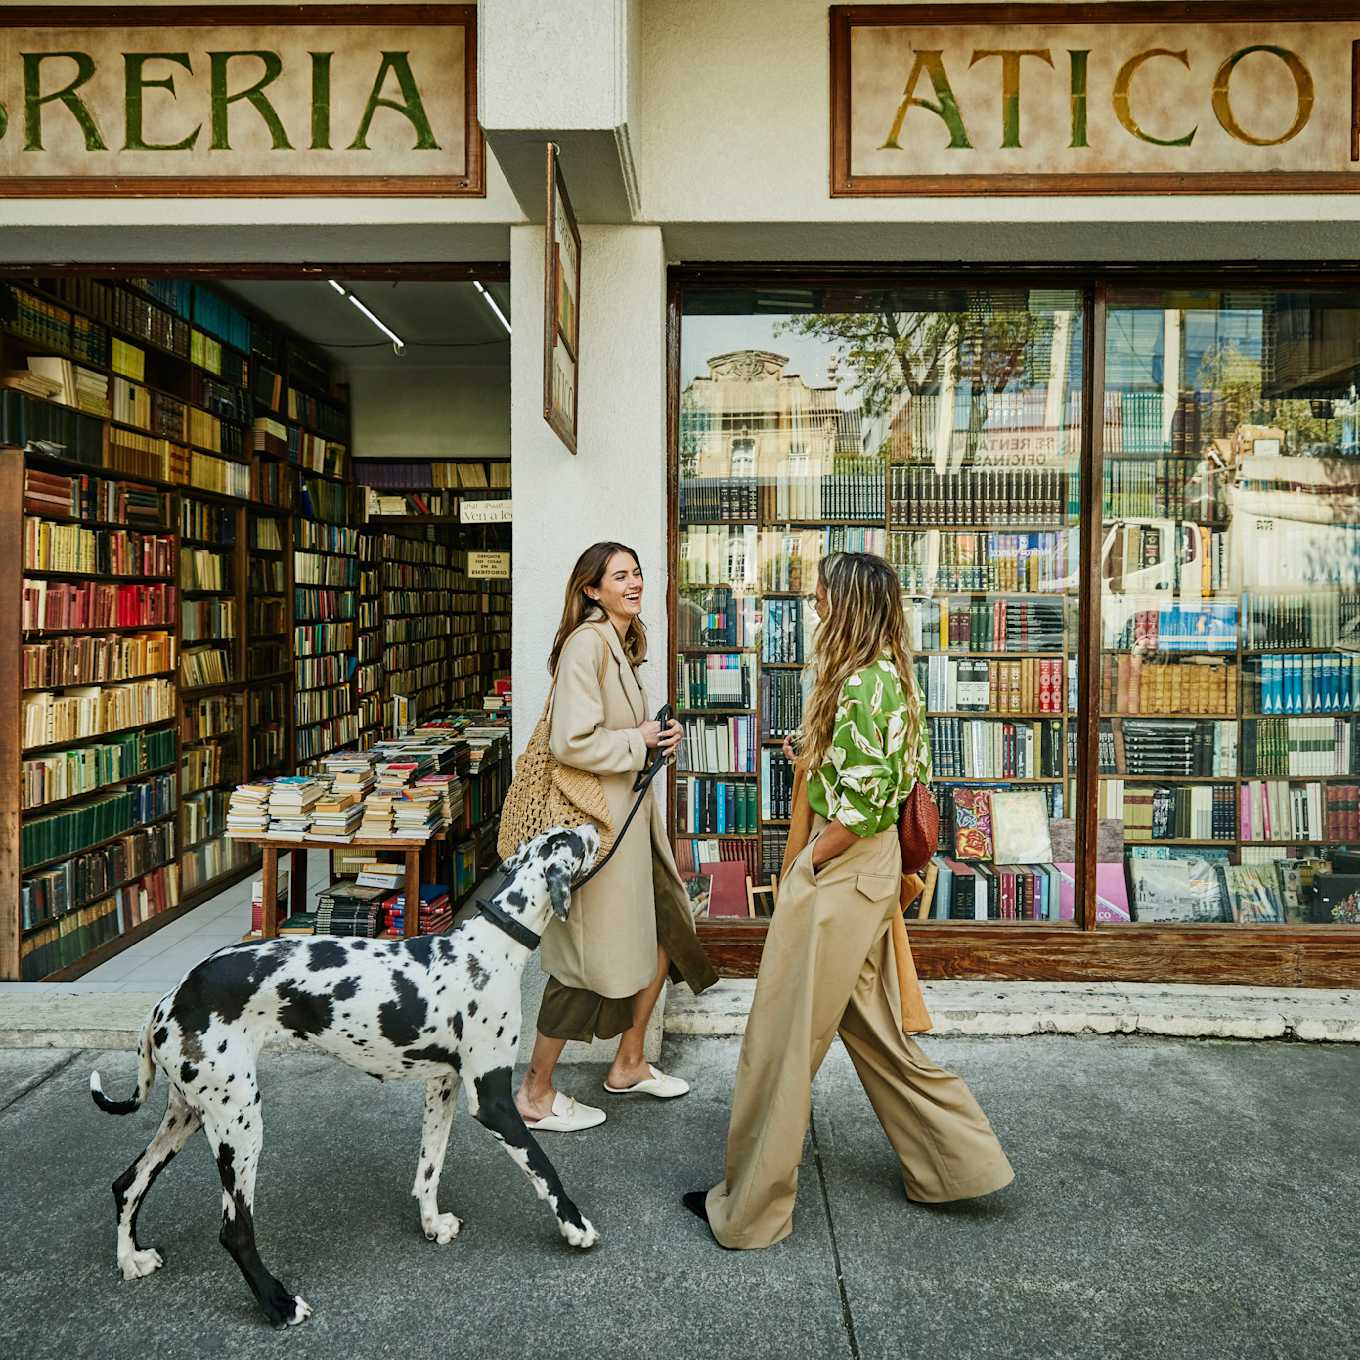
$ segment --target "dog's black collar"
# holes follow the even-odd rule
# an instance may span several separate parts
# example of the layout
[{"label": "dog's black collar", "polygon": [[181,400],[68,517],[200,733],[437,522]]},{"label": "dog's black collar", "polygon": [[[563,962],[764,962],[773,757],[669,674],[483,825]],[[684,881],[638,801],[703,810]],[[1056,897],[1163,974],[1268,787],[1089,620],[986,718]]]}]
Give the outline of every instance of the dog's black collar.
[{"label": "dog's black collar", "polygon": [[518,943],[532,951],[538,947],[541,941],[541,936],[506,914],[492,902],[479,899],[475,904],[476,910]]}]

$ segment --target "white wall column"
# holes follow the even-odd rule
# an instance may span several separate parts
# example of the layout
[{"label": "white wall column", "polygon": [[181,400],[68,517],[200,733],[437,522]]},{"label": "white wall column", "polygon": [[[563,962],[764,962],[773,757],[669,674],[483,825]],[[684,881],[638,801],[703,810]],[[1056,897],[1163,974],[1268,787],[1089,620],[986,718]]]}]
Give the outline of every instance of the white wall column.
[{"label": "white wall column", "polygon": [[542,710],[548,688],[547,657],[560,616],[567,575],[582,550],[597,540],[619,540],[637,549],[646,577],[643,619],[648,630],[650,658],[642,673],[652,706],[662,703],[666,686],[666,429],[665,258],[660,227],[582,225],[579,454],[572,456],[543,419],[543,227],[525,225],[511,228],[512,304],[511,438],[513,501],[513,669],[516,754],[522,749]]}]

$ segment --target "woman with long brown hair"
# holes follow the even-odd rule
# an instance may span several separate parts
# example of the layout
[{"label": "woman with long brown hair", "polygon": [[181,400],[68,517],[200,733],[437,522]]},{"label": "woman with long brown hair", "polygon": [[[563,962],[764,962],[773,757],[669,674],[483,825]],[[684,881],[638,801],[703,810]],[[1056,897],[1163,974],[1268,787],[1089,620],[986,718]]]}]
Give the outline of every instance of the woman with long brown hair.
[{"label": "woman with long brown hair", "polygon": [[[688,1084],[648,1065],[642,1052],[645,1031],[668,972],[698,992],[717,980],[695,934],[687,895],[676,866],[659,809],[649,787],[643,806],[606,867],[576,894],[566,922],[554,920],[542,938],[542,959],[549,976],[538,1018],[533,1054],[515,1102],[528,1127],[536,1131],[576,1131],[605,1122],[605,1111],[564,1096],[552,1086],[553,1071],[567,1041],[622,1036],[603,1088],[611,1095],[646,1094],[665,1099],[684,1095]],[[635,799],[633,780],[655,748],[672,755],[682,739],[682,728],[673,720],[664,728],[651,718],[637,670],[647,655],[646,631],[642,621],[643,575],[635,550],[617,542],[600,542],[583,551],[568,579],[561,619],[548,660],[554,679],[549,746],[558,763],[598,775],[616,828],[621,828]]]},{"label": "woman with long brown hair", "polygon": [[912,977],[903,990],[890,937],[903,886],[897,811],[917,781],[931,778],[928,734],[907,646],[899,583],[889,563],[874,555],[846,553],[824,559],[819,570],[815,681],[804,711],[799,750],[811,813],[811,835],[781,882],[739,1060],[722,1185],[685,1195],[685,1205],[708,1222],[717,1241],[730,1249],[772,1246],[791,1232],[799,1162],[811,1111],[811,1082],[838,1031],[901,1165],[907,1196],[916,1201],[937,1202],[984,1195],[1010,1182],[1013,1170],[980,1109],[962,1079],[933,1065],[906,1033],[930,1027]]}]

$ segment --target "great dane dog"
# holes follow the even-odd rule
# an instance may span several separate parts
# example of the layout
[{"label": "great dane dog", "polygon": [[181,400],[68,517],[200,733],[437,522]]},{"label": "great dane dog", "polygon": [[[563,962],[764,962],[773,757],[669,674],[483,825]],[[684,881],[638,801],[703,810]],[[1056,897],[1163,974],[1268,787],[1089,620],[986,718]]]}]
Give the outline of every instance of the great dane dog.
[{"label": "great dane dog", "polygon": [[551,915],[566,919],[574,880],[589,869],[599,851],[599,835],[591,826],[550,831],[526,844],[507,864],[507,886],[447,936],[421,936],[399,941],[327,937],[293,937],[228,946],[205,959],[154,1007],[139,1041],[137,1090],[128,1101],[112,1101],[103,1094],[97,1071],[91,1077],[92,1097],[101,1110],[123,1116],[142,1106],[160,1069],[171,1088],[166,1113],[148,1147],[113,1184],[117,1221],[117,1261],[125,1280],[149,1275],[164,1264],[159,1251],[137,1246],[137,1214],[154,1179],[201,1126],[218,1165],[223,1191],[222,1242],[272,1324],[297,1325],[313,1310],[268,1271],[257,1251],[251,1207],[263,1139],[257,1055],[268,1040],[293,1035],[379,1079],[414,1079],[426,1082],[420,1157],[413,1189],[427,1239],[447,1244],[460,1232],[461,1220],[437,1208],[437,1190],[461,1079],[475,1118],[494,1135],[553,1209],[562,1237],[577,1249],[594,1246],[599,1234],[566,1194],[553,1167],[526,1128],[512,1099],[511,1076],[519,1038],[522,970]]}]

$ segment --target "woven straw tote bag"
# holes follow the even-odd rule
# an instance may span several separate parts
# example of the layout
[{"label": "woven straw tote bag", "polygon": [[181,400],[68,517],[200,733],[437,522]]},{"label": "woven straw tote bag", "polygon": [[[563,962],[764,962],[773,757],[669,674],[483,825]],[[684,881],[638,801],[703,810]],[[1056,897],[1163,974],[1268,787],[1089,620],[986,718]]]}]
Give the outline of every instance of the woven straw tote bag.
[{"label": "woven straw tote bag", "polygon": [[[549,749],[554,682],[543,711],[527,745],[516,764],[514,775],[505,797],[498,834],[497,850],[503,860],[508,860],[522,844],[554,828],[594,824],[600,833],[600,859],[611,849],[616,834],[603,785],[596,774],[559,763]],[[599,676],[602,685],[608,656]]]}]

